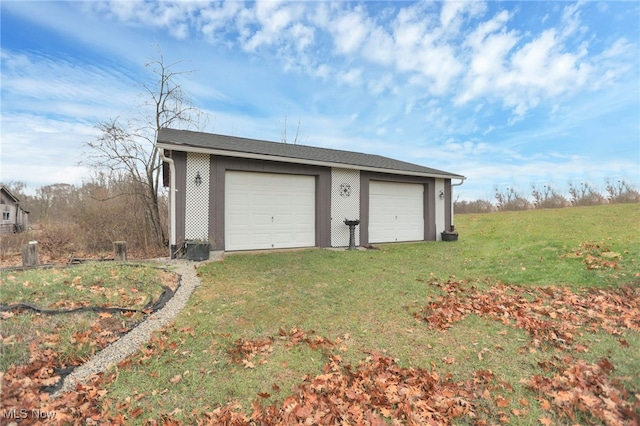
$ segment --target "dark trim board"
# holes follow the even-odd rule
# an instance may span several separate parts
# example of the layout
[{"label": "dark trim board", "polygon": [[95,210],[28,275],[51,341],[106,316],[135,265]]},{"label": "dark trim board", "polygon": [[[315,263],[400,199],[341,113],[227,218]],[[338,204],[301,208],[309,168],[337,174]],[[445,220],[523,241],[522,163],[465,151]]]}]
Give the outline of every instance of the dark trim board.
[{"label": "dark trim board", "polygon": [[445,206],[445,215],[444,217],[445,221],[445,231],[449,231],[451,227],[452,223],[452,196],[453,196],[452,192],[451,179],[444,179],[444,186],[445,200],[444,198]]}]

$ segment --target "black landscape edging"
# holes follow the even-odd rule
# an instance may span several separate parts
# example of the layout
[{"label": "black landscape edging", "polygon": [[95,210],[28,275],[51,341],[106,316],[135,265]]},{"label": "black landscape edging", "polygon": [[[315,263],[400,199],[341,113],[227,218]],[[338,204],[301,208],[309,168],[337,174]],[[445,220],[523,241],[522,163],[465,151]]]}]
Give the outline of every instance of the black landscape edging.
[{"label": "black landscape edging", "polygon": [[[150,302],[142,309],[111,307],[87,306],[66,310],[54,310],[42,309],[32,304],[26,303],[21,303],[9,305],[0,304],[0,312],[7,312],[15,310],[28,310],[47,315],[55,315],[72,313],[89,311],[98,312],[139,312],[151,314],[163,308],[169,300],[171,300],[181,285],[181,275],[177,274],[179,279],[175,291],[167,286],[163,286],[163,291],[154,304]],[[54,385],[40,387],[41,391],[52,395],[61,389],[66,377],[74,371],[77,366],[68,366],[64,367],[54,367],[54,376],[59,376],[58,382]],[[131,329],[124,333],[120,333],[120,336],[125,335],[141,324],[144,320],[133,325]]]},{"label": "black landscape edging", "polygon": [[52,315],[67,314],[72,313],[93,311],[94,312],[106,312],[110,313],[117,312],[135,312],[152,313],[160,309],[172,298],[175,293],[172,289],[167,286],[163,286],[164,290],[155,303],[150,302],[144,307],[140,309],[117,307],[86,306],[65,310],[56,310],[44,309],[29,303],[19,303],[10,305],[0,304],[0,312],[6,312],[20,310],[30,310],[41,314]]}]

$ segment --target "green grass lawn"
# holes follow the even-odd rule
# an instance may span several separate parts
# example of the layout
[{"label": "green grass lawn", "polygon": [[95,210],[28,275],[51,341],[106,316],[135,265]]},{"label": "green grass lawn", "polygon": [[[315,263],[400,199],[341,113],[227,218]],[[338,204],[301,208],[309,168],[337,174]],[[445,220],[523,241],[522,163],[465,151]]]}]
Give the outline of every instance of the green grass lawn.
[{"label": "green grass lawn", "polygon": [[[174,275],[150,266],[105,262],[101,263],[88,263],[71,267],[3,272],[0,276],[0,301],[3,305],[28,304],[40,309],[55,311],[64,311],[87,307],[114,307],[141,310],[148,304],[156,301],[164,290],[163,286],[175,280]],[[29,344],[35,343],[43,350],[54,347],[60,365],[77,365],[87,360],[97,351],[145,318],[144,313],[124,313],[102,314],[87,311],[56,315],[48,315],[28,310],[16,313],[10,310],[0,314],[0,371],[5,371],[12,365],[24,365],[30,358]]]},{"label": "green grass lawn", "polygon": [[[446,281],[464,283],[462,295],[488,291],[500,283],[531,289],[551,287],[550,294],[566,286],[578,296],[588,290],[640,285],[640,204],[589,207],[456,216],[456,228],[461,234],[458,242],[432,242],[380,245],[379,250],[339,251],[317,249],[277,252],[228,254],[223,262],[206,264],[198,269],[203,282],[173,325],[157,335],[144,353],[118,369],[117,378],[107,387],[109,400],[103,409],[122,412],[133,423],[167,415],[187,422],[232,402],[240,403],[236,410],[250,415],[253,403],[279,405],[305,380],[324,373],[324,365],[338,354],[344,365],[356,366],[374,353],[392,357],[399,366],[435,371],[444,379],[457,383],[473,380],[475,372],[489,370],[496,376],[490,398],[477,400],[477,419],[491,423],[540,424],[540,419],[568,420],[546,410],[545,397],[525,385],[534,375],[552,376],[562,362],[582,360],[595,364],[606,358],[616,369],[609,376],[633,398],[640,390],[640,333],[624,328],[616,335],[584,326],[577,327],[571,347],[563,348],[544,342],[538,346],[524,329],[473,312],[444,330],[434,329],[420,317],[423,307],[447,295]],[[522,295],[533,301],[545,292]],[[458,422],[473,424],[472,419],[463,417]]]}]

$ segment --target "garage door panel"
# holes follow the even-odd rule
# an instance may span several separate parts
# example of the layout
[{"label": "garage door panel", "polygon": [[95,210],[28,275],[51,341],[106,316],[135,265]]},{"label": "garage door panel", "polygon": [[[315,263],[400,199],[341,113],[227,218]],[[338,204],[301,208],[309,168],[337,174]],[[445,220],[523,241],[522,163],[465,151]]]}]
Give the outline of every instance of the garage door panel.
[{"label": "garage door panel", "polygon": [[424,239],[424,186],[420,184],[411,184],[390,182],[370,181],[369,214],[369,241],[374,242],[418,241]]},{"label": "garage door panel", "polygon": [[267,249],[274,248],[306,247],[315,245],[315,177],[310,176],[230,171],[226,173],[225,194],[225,250]]}]

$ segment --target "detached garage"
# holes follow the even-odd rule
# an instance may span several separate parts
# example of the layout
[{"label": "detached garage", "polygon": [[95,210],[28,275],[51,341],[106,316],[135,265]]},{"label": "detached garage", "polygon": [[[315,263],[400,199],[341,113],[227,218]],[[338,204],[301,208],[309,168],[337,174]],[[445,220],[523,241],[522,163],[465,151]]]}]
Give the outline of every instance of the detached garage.
[{"label": "detached garage", "polygon": [[452,187],[465,181],[463,176],[376,155],[172,129],[161,129],[155,146],[163,153],[165,186],[170,187],[170,240],[173,256],[187,241],[208,241],[214,250],[237,251],[305,247],[346,247],[349,243],[349,229],[344,220],[360,220],[355,237],[356,245],[408,241],[439,240],[442,232],[450,229],[453,223]]}]

